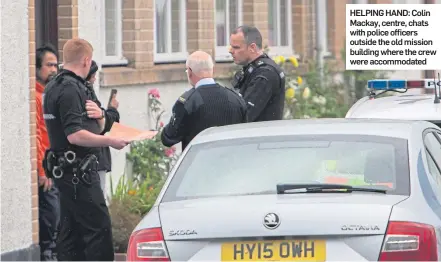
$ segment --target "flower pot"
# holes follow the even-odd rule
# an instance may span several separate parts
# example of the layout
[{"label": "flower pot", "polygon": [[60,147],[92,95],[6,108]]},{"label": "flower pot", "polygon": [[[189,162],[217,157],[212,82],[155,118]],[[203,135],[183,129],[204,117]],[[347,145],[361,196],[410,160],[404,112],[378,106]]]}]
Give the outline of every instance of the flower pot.
[{"label": "flower pot", "polygon": [[114,261],[126,261],[126,253],[115,253]]}]

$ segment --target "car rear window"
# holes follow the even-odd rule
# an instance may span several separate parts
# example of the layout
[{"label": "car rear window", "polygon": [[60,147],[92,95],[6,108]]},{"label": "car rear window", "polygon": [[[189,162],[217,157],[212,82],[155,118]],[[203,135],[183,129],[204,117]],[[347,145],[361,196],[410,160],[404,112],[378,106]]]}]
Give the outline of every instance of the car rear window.
[{"label": "car rear window", "polygon": [[183,159],[168,187],[162,200],[164,202],[198,198],[255,194],[276,194],[276,185],[280,183],[334,183],[365,187],[386,189],[388,194],[409,195],[409,178],[407,140],[391,137],[352,135],[328,135],[324,136],[305,136],[263,137],[248,139],[236,139],[193,145]]}]

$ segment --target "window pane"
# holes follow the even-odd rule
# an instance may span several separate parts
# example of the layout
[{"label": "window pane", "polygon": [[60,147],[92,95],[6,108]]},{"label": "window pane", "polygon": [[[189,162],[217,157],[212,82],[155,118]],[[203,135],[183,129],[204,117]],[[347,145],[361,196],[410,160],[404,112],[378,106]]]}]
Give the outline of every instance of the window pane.
[{"label": "window pane", "polygon": [[426,151],[428,164],[430,173],[433,177],[438,185],[441,185],[441,175],[439,170],[434,161],[427,151],[426,149]]},{"label": "window pane", "polygon": [[216,15],[215,13],[216,19],[216,34],[217,46],[225,46],[227,45],[226,32],[226,19],[227,15],[226,8],[226,0],[216,0]]},{"label": "window pane", "polygon": [[167,19],[167,0],[155,0],[156,24],[156,47],[157,53],[166,53],[167,51],[167,28],[168,24]]},{"label": "window pane", "polygon": [[115,56],[117,55],[116,50],[116,40],[117,20],[116,22],[117,16],[117,11],[116,4],[117,0],[106,0],[105,3],[105,40],[106,56]]},{"label": "window pane", "polygon": [[280,45],[283,46],[288,46],[288,37],[289,37],[287,28],[288,28],[287,10],[288,6],[287,4],[287,0],[280,0],[280,6],[279,4],[280,12],[280,38],[281,36],[280,41],[281,41]]},{"label": "window pane", "polygon": [[276,13],[276,9],[273,7],[275,6],[277,1],[275,0],[268,0],[268,45],[271,46],[277,46],[277,32],[275,20],[277,16]]},{"label": "window pane", "polygon": [[[427,149],[431,154],[434,159],[435,163],[437,163],[439,167],[440,165],[441,167],[441,145],[433,133],[426,134],[424,142]],[[430,156],[427,157],[430,158]]]},{"label": "window pane", "polygon": [[383,139],[373,136],[305,136],[295,137],[262,137],[211,142],[193,146],[183,160],[165,194],[164,201],[172,201],[191,198],[202,198],[206,197],[265,193],[266,194],[276,194],[276,188],[278,183],[335,183],[363,187],[384,189],[391,193],[408,194],[409,172],[407,162],[408,156],[406,148],[408,140],[392,138]]},{"label": "window pane", "polygon": [[229,22],[230,24],[229,29],[230,29],[227,35],[228,35],[228,39],[231,32],[232,32],[239,26],[239,22],[238,5],[238,1],[236,0],[229,0]]},{"label": "window pane", "polygon": [[172,21],[171,26],[172,24],[172,52],[181,52],[180,37],[181,30],[180,29],[180,22],[184,22],[180,15],[180,1],[182,0],[171,0],[172,14],[172,18],[171,16]]}]

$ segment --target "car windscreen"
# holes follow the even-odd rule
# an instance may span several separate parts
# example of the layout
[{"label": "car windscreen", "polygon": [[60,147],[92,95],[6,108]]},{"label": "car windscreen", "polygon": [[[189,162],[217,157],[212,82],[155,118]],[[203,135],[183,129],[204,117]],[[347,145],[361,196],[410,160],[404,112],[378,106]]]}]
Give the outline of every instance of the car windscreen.
[{"label": "car windscreen", "polygon": [[276,188],[278,183],[325,183],[342,184],[363,187],[386,189],[388,194],[410,195],[407,139],[390,137],[358,135],[321,135],[317,136],[307,135],[305,136],[293,136],[261,137],[246,139],[234,139],[193,145],[184,157],[164,194],[162,202],[176,201],[188,199],[257,194],[276,194]]}]

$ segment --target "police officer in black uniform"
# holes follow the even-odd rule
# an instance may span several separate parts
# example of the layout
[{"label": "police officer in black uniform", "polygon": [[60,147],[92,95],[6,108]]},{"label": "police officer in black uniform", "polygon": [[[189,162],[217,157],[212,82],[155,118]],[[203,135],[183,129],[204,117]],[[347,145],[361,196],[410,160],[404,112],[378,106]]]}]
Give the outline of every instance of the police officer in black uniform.
[{"label": "police officer in black uniform", "polygon": [[[115,107],[113,106],[115,101],[113,97],[106,110],[103,108],[101,103],[98,99],[94,90],[93,85],[96,80],[95,76],[99,68],[96,62],[92,61],[91,69],[86,79],[86,85],[87,87],[93,102],[95,102],[105,113],[105,129],[109,131],[112,127],[114,122],[120,122],[120,115],[117,109],[117,101]],[[98,160],[98,172],[100,176],[101,187],[105,195],[105,190],[106,174],[111,171],[112,162],[111,161],[111,153],[109,147],[102,147],[100,158]]]},{"label": "police officer in black uniform", "polygon": [[[61,219],[57,247],[57,260],[114,261],[114,255],[110,217],[100,185],[99,176],[97,172],[97,161],[102,147],[111,146],[117,149],[121,149],[127,145],[128,141],[103,135],[106,131],[104,113],[93,101],[85,85],[85,80],[91,66],[93,48],[88,42],[82,39],[71,39],[63,46],[63,57],[64,67],[56,77],[48,83],[45,91],[43,112],[51,147],[47,150],[43,164],[47,176],[53,178],[60,192]],[[91,109],[92,102],[95,106],[96,110]],[[96,115],[103,114],[101,118]]]},{"label": "police officer in black uniform", "polygon": [[239,94],[235,91],[222,86],[216,83],[213,78],[213,61],[211,57],[208,53],[201,51],[196,51],[190,55],[187,61],[186,66],[187,77],[189,82],[193,87],[178,98],[172,110],[172,116],[169,123],[165,126],[161,136],[162,143],[169,147],[181,142],[183,151],[194,137],[204,130],[211,127],[218,126],[222,126],[247,122],[246,115],[246,106],[245,102]]},{"label": "police officer in black uniform", "polygon": [[281,120],[283,116],[285,97],[285,75],[281,68],[270,58],[262,51],[262,37],[259,31],[256,27],[248,26],[243,25],[237,28],[230,36],[230,52],[233,57],[235,63],[244,67],[234,75],[232,84],[234,88],[240,92],[247,104],[248,108],[248,121],[252,122],[276,120]]}]

